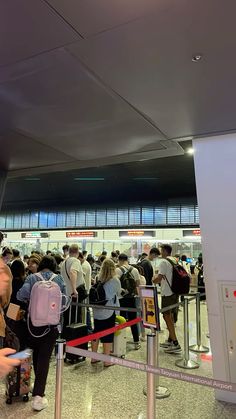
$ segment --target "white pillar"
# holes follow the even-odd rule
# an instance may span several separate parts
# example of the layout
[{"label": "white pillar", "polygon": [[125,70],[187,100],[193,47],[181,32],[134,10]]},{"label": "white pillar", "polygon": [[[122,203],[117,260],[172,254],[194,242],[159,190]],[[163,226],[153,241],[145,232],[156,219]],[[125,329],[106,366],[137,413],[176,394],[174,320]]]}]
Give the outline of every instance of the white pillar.
[{"label": "white pillar", "polygon": [[[233,291],[236,287],[236,134],[218,136],[193,140],[195,170],[202,242],[208,308],[209,326],[213,357],[213,368],[214,378],[236,383],[236,298],[233,302]],[[226,286],[221,283],[232,285],[232,294],[230,296],[234,310],[230,312],[230,322],[225,318],[224,311],[225,304],[222,289]],[[236,393],[216,390],[216,399],[236,403]],[[232,333],[232,338],[229,345],[227,333]],[[225,308],[230,310],[230,304]]]}]

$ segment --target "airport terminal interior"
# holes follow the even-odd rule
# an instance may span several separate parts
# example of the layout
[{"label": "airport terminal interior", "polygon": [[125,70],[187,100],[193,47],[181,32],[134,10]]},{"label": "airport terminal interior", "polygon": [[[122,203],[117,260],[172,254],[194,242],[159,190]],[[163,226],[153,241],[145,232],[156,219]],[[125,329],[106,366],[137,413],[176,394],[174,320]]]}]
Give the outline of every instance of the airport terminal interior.
[{"label": "airport terminal interior", "polygon": [[[235,110],[236,36],[235,22],[236,6],[235,0],[178,0],[0,0],[0,30],[3,40],[0,44],[0,262],[0,286],[4,270],[8,279],[8,295],[0,295],[0,364],[13,358],[2,358],[2,349],[8,341],[22,358],[22,364],[0,380],[0,418],[81,419],[231,419],[236,418],[236,344],[235,222],[236,134]],[[56,341],[59,321],[61,336],[67,343],[65,360]],[[59,293],[58,300],[46,300],[43,296],[52,288]],[[41,282],[43,292],[32,302],[36,282]],[[119,319],[119,304],[127,309]],[[100,336],[105,330],[116,327],[111,334]],[[87,293],[79,301],[84,307],[76,305],[82,291]],[[73,353],[76,347],[90,353]],[[89,342],[73,343],[74,339],[85,339]],[[10,328],[16,334],[7,340]],[[46,323],[38,319],[47,314]],[[40,337],[33,335],[43,327]],[[57,310],[57,320],[50,321]],[[98,353],[95,338],[99,339]],[[9,285],[12,277],[12,293]]]}]

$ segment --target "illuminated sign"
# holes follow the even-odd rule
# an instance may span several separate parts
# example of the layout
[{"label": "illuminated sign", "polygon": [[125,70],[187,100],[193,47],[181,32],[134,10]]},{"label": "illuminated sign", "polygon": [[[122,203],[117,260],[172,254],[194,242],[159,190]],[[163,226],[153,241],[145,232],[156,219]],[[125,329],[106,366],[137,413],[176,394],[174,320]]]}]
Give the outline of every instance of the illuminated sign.
[{"label": "illuminated sign", "polygon": [[27,232],[25,233],[21,233],[21,238],[25,238],[29,239],[28,238],[32,239],[47,238],[49,237],[49,233],[45,232]]},{"label": "illuminated sign", "polygon": [[184,237],[189,236],[201,236],[201,231],[200,229],[197,229],[193,230],[183,230],[183,235]]},{"label": "illuminated sign", "polygon": [[93,231],[79,231],[75,232],[66,232],[66,237],[69,238],[82,238],[97,237],[97,232]]},{"label": "illuminated sign", "polygon": [[119,231],[119,237],[155,237],[155,231],[151,230],[130,230],[126,231]]}]

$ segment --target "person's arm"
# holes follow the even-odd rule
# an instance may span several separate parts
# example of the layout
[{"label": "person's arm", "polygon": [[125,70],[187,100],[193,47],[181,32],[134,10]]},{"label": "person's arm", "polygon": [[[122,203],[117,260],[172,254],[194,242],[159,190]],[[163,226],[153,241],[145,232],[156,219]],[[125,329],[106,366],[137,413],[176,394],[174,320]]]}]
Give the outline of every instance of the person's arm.
[{"label": "person's arm", "polygon": [[8,266],[4,264],[3,260],[1,258],[0,260],[0,290],[1,304],[3,308],[7,306],[9,304],[11,295],[12,293],[12,275],[10,270]]},{"label": "person's arm", "polygon": [[20,364],[20,360],[18,359],[13,359],[8,357],[8,355],[14,354],[16,351],[12,349],[8,348],[5,348],[0,350],[0,378],[2,378],[4,377],[13,370],[13,368],[19,365]]},{"label": "person's arm", "polygon": [[167,267],[166,263],[168,262],[162,261],[159,266],[158,275],[154,276],[153,281],[154,284],[159,284],[161,283],[163,279],[165,279],[167,272]]},{"label": "person's arm", "polygon": [[77,270],[73,269],[71,269],[69,274],[72,290],[72,296],[77,297],[78,293],[76,288],[77,284]]},{"label": "person's arm", "polygon": [[[34,276],[35,275],[29,275],[25,281],[23,285],[19,291],[18,291],[16,296],[17,300],[28,303],[30,299],[31,290],[33,285],[32,281]],[[35,282],[38,280],[36,279],[33,281]]]}]

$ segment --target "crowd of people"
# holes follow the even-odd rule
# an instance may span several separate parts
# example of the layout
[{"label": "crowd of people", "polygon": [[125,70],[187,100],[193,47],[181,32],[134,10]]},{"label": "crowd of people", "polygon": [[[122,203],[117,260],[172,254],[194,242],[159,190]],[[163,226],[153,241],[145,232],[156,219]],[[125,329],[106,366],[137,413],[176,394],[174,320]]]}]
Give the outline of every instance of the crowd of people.
[{"label": "crowd of people", "polygon": [[[20,362],[16,359],[8,359],[7,355],[12,353],[12,349],[4,348],[4,344],[6,321],[19,339],[21,350],[28,347],[33,350],[33,364],[35,376],[34,386],[32,392],[32,406],[34,410],[39,411],[47,407],[48,402],[45,396],[45,391],[51,356],[59,331],[56,325],[44,327],[35,327],[28,315],[28,311],[33,285],[40,280],[52,280],[59,286],[61,293],[77,301],[82,301],[96,283],[101,283],[105,292],[105,305],[134,308],[140,307],[140,301],[138,295],[138,286],[145,285],[160,284],[161,290],[162,308],[174,304],[178,301],[178,296],[174,295],[171,289],[172,273],[172,265],[167,259],[171,258],[174,263],[181,263],[184,268],[190,272],[186,256],[182,255],[180,259],[171,256],[172,250],[170,245],[162,245],[160,250],[153,247],[148,254],[144,253],[140,255],[135,265],[130,263],[127,255],[114,250],[109,256],[105,250],[97,259],[85,251],[81,252],[77,244],[66,245],[62,249],[62,253],[54,253],[49,250],[44,254],[39,251],[32,251],[31,255],[21,255],[17,249],[3,248],[0,260],[0,288],[1,304],[0,311],[0,376],[7,374],[11,368]],[[87,308],[86,321],[89,333],[101,331],[115,326],[116,311],[94,308],[93,311]],[[175,353],[181,350],[175,331],[173,311],[165,311],[163,316],[169,332],[168,340],[162,344],[166,353]],[[136,324],[131,327],[134,346],[135,351],[141,348],[141,342],[145,340],[145,331],[142,327]],[[20,319],[14,321],[7,319],[6,312],[9,303],[19,305],[21,314]],[[111,354],[114,335],[109,335],[101,338],[104,354]],[[69,322],[69,309],[63,313],[62,326],[62,334]],[[136,317],[136,312],[121,311],[120,315],[131,321]],[[96,352],[100,342],[97,340],[92,342],[92,350]],[[77,322],[81,321],[81,310],[78,310]],[[112,364],[104,363],[104,367],[108,367]],[[98,361],[92,359],[92,364]]]}]

